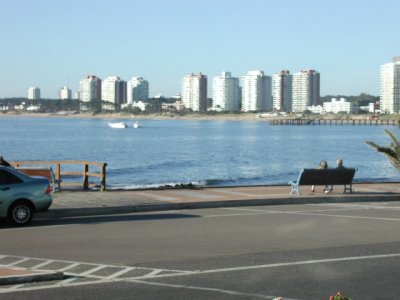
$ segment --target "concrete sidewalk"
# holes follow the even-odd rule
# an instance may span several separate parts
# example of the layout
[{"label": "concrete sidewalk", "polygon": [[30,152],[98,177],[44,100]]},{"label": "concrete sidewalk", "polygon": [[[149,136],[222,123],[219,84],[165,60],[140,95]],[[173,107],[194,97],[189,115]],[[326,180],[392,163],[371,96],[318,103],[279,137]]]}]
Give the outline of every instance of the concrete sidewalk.
[{"label": "concrete sidewalk", "polygon": [[[323,187],[317,187],[316,192],[311,192],[309,186],[301,187],[302,195],[290,195],[290,186],[269,186],[235,187],[184,189],[147,190],[133,191],[108,191],[104,192],[94,191],[62,191],[54,194],[54,202],[49,211],[35,215],[35,219],[52,218],[66,218],[70,217],[115,214],[185,209],[246,206],[296,204],[353,202],[383,201],[400,201],[400,183],[355,183],[353,187],[353,194],[342,194],[343,187],[335,186],[333,192],[326,194],[322,192]],[[43,270],[32,270],[28,268],[15,268],[10,264],[0,261],[0,286],[35,281],[46,281],[64,278],[62,272],[55,272]]]},{"label": "concrete sidewalk", "polygon": [[48,212],[37,214],[35,218],[58,218],[128,213],[184,209],[225,207],[267,205],[325,203],[379,201],[400,201],[400,183],[355,183],[353,187],[353,194],[343,194],[343,186],[335,186],[333,192],[326,194],[322,192],[323,187],[317,187],[316,192],[311,192],[308,186],[301,187],[302,195],[289,195],[291,188],[287,186],[263,186],[241,187],[223,187],[188,189],[140,190],[132,191],[110,190],[105,192],[93,191],[62,191],[54,194],[54,202]]}]

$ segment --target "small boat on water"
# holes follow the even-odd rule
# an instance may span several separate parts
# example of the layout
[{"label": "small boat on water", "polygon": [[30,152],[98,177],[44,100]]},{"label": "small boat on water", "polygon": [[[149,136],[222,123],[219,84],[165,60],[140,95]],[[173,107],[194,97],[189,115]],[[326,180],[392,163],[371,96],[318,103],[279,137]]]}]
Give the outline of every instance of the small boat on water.
[{"label": "small boat on water", "polygon": [[128,127],[126,123],[122,122],[117,122],[113,123],[109,122],[108,125],[112,128],[126,128]]},{"label": "small boat on water", "polygon": [[133,124],[133,128],[142,128],[143,125],[139,122],[137,121],[136,120]]}]

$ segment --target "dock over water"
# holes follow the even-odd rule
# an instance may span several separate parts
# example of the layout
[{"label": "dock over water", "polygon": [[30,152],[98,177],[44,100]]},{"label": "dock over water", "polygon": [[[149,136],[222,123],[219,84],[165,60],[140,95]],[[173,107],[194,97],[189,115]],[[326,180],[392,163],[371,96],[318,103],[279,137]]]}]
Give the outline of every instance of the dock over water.
[{"label": "dock over water", "polygon": [[374,119],[321,119],[299,118],[287,118],[285,119],[275,119],[268,121],[272,125],[392,125],[396,126],[399,125],[399,120],[389,119],[384,120]]}]

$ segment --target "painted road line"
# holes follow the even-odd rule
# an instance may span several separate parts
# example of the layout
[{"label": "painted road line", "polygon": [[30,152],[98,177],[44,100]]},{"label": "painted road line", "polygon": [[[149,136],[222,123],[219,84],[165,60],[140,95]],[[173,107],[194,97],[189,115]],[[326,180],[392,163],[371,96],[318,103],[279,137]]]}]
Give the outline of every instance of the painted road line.
[{"label": "painted road line", "polygon": [[140,278],[147,278],[147,277],[151,278],[159,274],[165,270],[157,269],[156,269],[151,272],[143,276],[140,276]]},{"label": "painted road line", "polygon": [[8,292],[14,292],[18,290],[24,286],[24,284],[18,284],[14,285],[11,287],[5,289],[7,293]]},{"label": "painted road line", "polygon": [[16,266],[21,263],[27,261],[31,259],[32,258],[21,258],[17,261],[9,264],[4,265],[8,267],[15,266]]},{"label": "painted road line", "polygon": [[96,272],[109,266],[103,265],[99,265],[85,272],[81,273],[78,274],[81,276],[86,276]]},{"label": "painted road line", "polygon": [[83,263],[72,263],[71,261],[71,264],[65,267],[58,270],[58,271],[63,272],[74,268],[82,264]]},{"label": "painted road line", "polygon": [[171,277],[199,275],[216,273],[229,272],[245,271],[249,270],[262,269],[297,266],[319,264],[340,262],[353,261],[371,260],[375,259],[396,258],[400,258],[400,253],[390,253],[392,254],[373,255],[365,256],[361,256],[345,257],[325,259],[311,260],[299,261],[283,263],[266,264],[260,265],[254,265],[237,267],[216,269],[204,270],[198,270],[186,273],[178,274],[167,274],[155,275],[153,278]]},{"label": "painted road line", "polygon": [[108,276],[105,278],[109,279],[113,279],[117,278],[122,275],[131,271],[135,269],[134,267],[128,267],[124,269]]},{"label": "painted road line", "polygon": [[241,211],[258,212],[282,213],[294,213],[313,212],[320,212],[339,211],[348,211],[355,210],[355,208],[350,208],[347,207],[343,208],[339,208],[321,209],[301,210],[287,211],[279,210],[261,209],[241,208],[220,208],[220,209],[237,211]]},{"label": "painted road line", "polygon": [[[149,282],[140,280],[131,279],[126,281],[145,285],[158,286],[172,288],[197,290],[210,292],[214,292],[236,296],[256,298],[273,300],[272,299],[278,298],[278,296],[273,296],[258,294],[247,293],[237,292],[239,291],[221,289],[204,287],[187,285],[171,284],[155,282]],[[300,299],[288,298],[286,297],[283,299],[288,300],[302,300]]]},{"label": "painted road line", "polygon": [[363,205],[359,204],[342,204],[342,205],[334,203],[330,203],[328,204],[320,204],[322,205],[331,206],[335,206],[350,207],[368,209],[393,210],[400,210],[400,207],[392,206],[373,205],[369,205],[365,204]]},{"label": "painted road line", "polygon": [[29,268],[32,269],[39,269],[54,262],[54,260],[49,260],[45,261],[36,265],[35,265]]},{"label": "painted road line", "polygon": [[[240,210],[250,211],[247,213],[225,214],[207,215],[205,215],[201,217],[207,218],[226,217],[245,216],[250,216],[276,214],[285,214],[289,212],[279,211],[259,210],[255,210],[247,209],[249,210],[243,209],[237,209],[223,208],[219,208],[222,209],[231,210],[242,211]],[[334,211],[350,211],[355,209],[335,209]],[[330,210],[318,210],[321,212],[325,211],[327,212],[332,211],[334,210],[332,209]]]},{"label": "painted road line", "polygon": [[[346,215],[325,214],[314,213],[305,211],[304,212],[288,211],[277,211],[267,210],[269,211],[261,210],[250,210],[251,211],[258,212],[256,211],[260,212],[264,211],[267,215],[267,212],[273,214],[273,213],[278,214],[285,214],[302,215],[313,216],[334,217],[340,218],[359,219],[375,220],[384,221],[394,221],[399,222],[400,218],[393,218],[373,217],[356,216]],[[236,209],[239,210],[243,210],[250,211],[248,210],[250,209]]]},{"label": "painted road line", "polygon": [[[98,279],[105,278],[112,278],[117,277],[123,274],[136,269],[142,271],[146,271],[147,274],[154,273],[159,273],[163,272],[172,273],[186,273],[191,271],[184,270],[166,269],[158,268],[136,267],[116,265],[99,264],[79,262],[72,261],[58,260],[47,260],[44,262],[34,266],[35,270],[39,270],[38,266],[46,264],[56,263],[60,264],[68,264],[68,265],[56,270],[57,271],[62,272],[67,271],[68,274],[74,276],[82,276],[94,278]],[[0,266],[4,266],[8,267],[12,264],[18,264],[30,260],[46,260],[42,258],[25,257],[13,256],[2,255],[3,260],[4,259],[10,258],[14,261],[10,264],[0,264]],[[95,275],[91,274],[105,268],[109,268],[124,269],[110,275]],[[80,266],[88,266],[92,268],[87,269],[80,273],[78,272],[68,272],[68,271]],[[13,260],[17,258],[17,261]]]},{"label": "painted road line", "polygon": [[82,277],[72,277],[65,279],[57,283],[57,285],[63,286],[73,282],[81,278]]},{"label": "painted road line", "polygon": [[[100,284],[112,282],[109,280],[101,279],[101,280],[85,282],[71,282],[66,284],[62,284],[58,283],[51,285],[45,285],[30,287],[19,287],[17,291],[32,291],[37,290],[54,289],[69,286],[67,287],[74,286],[80,286],[94,284]],[[0,289],[0,294],[5,293],[15,292],[15,290],[9,290],[11,289],[3,290]]]},{"label": "painted road line", "polygon": [[[198,275],[231,272],[245,271],[258,269],[262,269],[286,267],[308,265],[331,263],[353,261],[358,261],[378,259],[396,258],[400,258],[400,253],[390,253],[392,254],[387,254],[363,256],[342,257],[336,258],[288,262],[269,264],[255,265],[227,268],[203,270],[187,271],[183,273],[165,274],[159,274],[159,271],[164,269],[153,269],[153,275],[149,277],[150,273],[141,277],[142,279],[158,278],[169,277],[193,276]],[[127,281],[145,284],[153,284],[146,281],[139,280],[141,278],[122,278],[112,279],[106,278],[95,281],[87,282],[71,282],[76,279],[72,279],[69,281],[64,281],[54,285],[24,288],[23,286],[18,286],[19,291],[24,291],[53,288],[65,286],[74,286],[112,282]],[[217,291],[225,293],[239,293],[235,291],[224,290],[202,287],[179,285],[175,285],[175,287],[180,288],[184,287],[201,290]],[[272,296],[258,295],[258,297],[264,297],[264,299],[273,299]],[[15,291],[8,289],[6,290],[0,290],[0,293],[5,293]],[[174,287],[174,285],[167,284],[166,286]],[[162,283],[153,283],[156,284],[164,284]],[[294,300],[301,300],[299,299],[291,299]]]}]

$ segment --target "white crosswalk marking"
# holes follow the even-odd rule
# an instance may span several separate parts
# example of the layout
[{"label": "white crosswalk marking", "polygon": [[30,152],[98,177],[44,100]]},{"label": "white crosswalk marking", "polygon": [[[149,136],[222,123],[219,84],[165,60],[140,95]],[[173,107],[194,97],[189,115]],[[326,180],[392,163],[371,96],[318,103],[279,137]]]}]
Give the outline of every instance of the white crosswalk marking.
[{"label": "white crosswalk marking", "polygon": [[93,273],[102,269],[106,268],[108,266],[102,265],[100,265],[96,267],[85,272],[79,274],[82,276],[85,276]]},{"label": "white crosswalk marking", "polygon": [[107,276],[107,279],[114,279],[127,273],[135,269],[134,267],[128,267],[111,275]]},{"label": "white crosswalk marking", "polygon": [[6,266],[11,267],[11,266],[15,266],[21,263],[29,260],[29,258],[21,258],[21,259],[15,262],[7,264]]},{"label": "white crosswalk marking", "polygon": [[80,265],[82,263],[73,263],[70,265],[65,267],[58,270],[58,271],[63,272],[67,271],[68,270],[72,269]]},{"label": "white crosswalk marking", "polygon": [[29,268],[34,269],[38,269],[42,268],[47,265],[55,261],[51,260],[47,260],[47,261],[40,263]]},{"label": "white crosswalk marking", "polygon": [[[9,267],[27,268],[39,271],[53,271],[64,272],[66,279],[50,281],[46,284],[42,283],[36,287],[34,283],[20,284],[13,284],[15,285],[0,288],[0,294],[18,291],[60,287],[118,281],[130,279],[143,279],[156,277],[162,274],[184,274],[190,272],[186,270],[175,270],[152,268],[115,265],[110,265],[58,260],[28,257],[11,256],[5,255],[0,255],[0,267],[8,268]],[[28,267],[24,267],[25,263]]]}]

